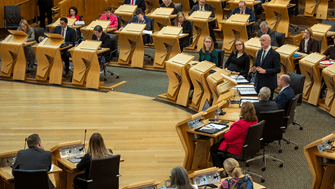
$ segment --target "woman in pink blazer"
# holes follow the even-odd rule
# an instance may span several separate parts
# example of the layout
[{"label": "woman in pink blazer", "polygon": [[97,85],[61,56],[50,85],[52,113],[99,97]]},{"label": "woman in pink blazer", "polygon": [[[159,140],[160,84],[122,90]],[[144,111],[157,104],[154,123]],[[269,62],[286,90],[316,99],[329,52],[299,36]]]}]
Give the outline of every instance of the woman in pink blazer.
[{"label": "woman in pink blazer", "polygon": [[[117,29],[118,25],[118,23],[116,15],[112,14],[112,8],[110,6],[106,6],[105,9],[105,14],[102,14],[101,18],[100,16],[100,20],[107,20],[111,21],[111,23],[109,27],[109,28],[113,28]],[[115,30],[116,31],[115,29],[113,32],[113,34]]]}]

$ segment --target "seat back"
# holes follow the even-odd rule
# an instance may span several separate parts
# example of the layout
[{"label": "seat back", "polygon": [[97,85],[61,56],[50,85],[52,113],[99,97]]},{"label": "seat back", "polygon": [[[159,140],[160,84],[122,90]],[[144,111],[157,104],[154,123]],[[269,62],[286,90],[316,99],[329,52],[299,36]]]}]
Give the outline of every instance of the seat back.
[{"label": "seat back", "polygon": [[14,175],[15,189],[49,189],[49,181],[48,174],[47,170],[25,170],[15,169],[14,171]]},{"label": "seat back", "polygon": [[21,16],[20,5],[13,5],[9,6],[4,6],[4,12],[5,28],[10,29],[16,30],[19,25],[21,18]]},{"label": "seat back", "polygon": [[276,39],[278,44],[278,48],[279,47],[285,44],[285,33],[283,33],[275,32]]},{"label": "seat back", "polygon": [[217,67],[223,68],[223,64],[224,54],[225,51],[221,49],[216,49],[216,50],[218,53],[218,63]]},{"label": "seat back", "polygon": [[191,29],[191,33],[190,31],[191,34],[189,40],[189,45],[188,46],[192,45],[193,41],[193,21],[190,21]]},{"label": "seat back", "polygon": [[245,160],[248,158],[253,156],[259,152],[261,148],[261,138],[263,129],[265,122],[264,120],[254,125],[251,125],[248,130],[245,140],[242,152],[242,159]]},{"label": "seat back", "polygon": [[294,120],[296,106],[299,99],[302,94],[298,94],[293,98],[291,99],[293,100],[291,100],[288,108],[284,117],[284,125],[286,129],[290,124],[292,124]]},{"label": "seat back", "polygon": [[283,128],[285,111],[281,109],[282,110],[268,111],[264,112],[260,112],[259,119],[259,121],[263,120],[266,122],[265,123],[262,134],[262,139],[263,137],[262,143],[269,143],[277,140],[281,140],[283,137],[283,129],[281,128],[282,126]]},{"label": "seat back", "polygon": [[182,11],[183,7],[181,3],[174,3],[174,6],[177,13],[181,11]]},{"label": "seat back", "polygon": [[92,182],[88,182],[87,189],[95,189],[99,188],[104,189],[102,188],[114,189],[118,189],[119,187],[119,179],[118,174],[119,176],[120,155],[114,155],[110,157],[102,159],[93,159],[92,162],[89,174],[89,179],[93,181]]},{"label": "seat back", "polygon": [[117,55],[117,51],[116,51],[118,48],[118,35],[116,34],[110,34],[111,42],[112,40],[111,50],[113,53],[113,55],[109,57],[112,59],[112,56],[116,57],[115,56]]},{"label": "seat back", "polygon": [[38,39],[40,36],[44,36],[44,28],[36,27],[32,27],[34,31],[35,35],[35,39],[38,43]]},{"label": "seat back", "polygon": [[330,30],[331,31],[335,31],[335,21],[326,20],[322,20],[322,24],[332,25],[330,26],[332,26]]},{"label": "seat back", "polygon": [[[289,75],[291,80],[291,81],[290,85],[293,90],[295,94],[295,95],[299,94],[303,94],[303,88],[305,80],[305,78],[306,76],[298,74],[288,72],[287,75]],[[302,101],[302,95],[300,95],[299,99],[297,103],[298,106],[301,105]]]},{"label": "seat back", "polygon": [[322,40],[316,40],[317,42],[317,52],[320,53],[321,53],[321,48]]},{"label": "seat back", "polygon": [[118,24],[117,29],[120,29],[122,20],[121,21],[121,16],[118,15],[117,18]]}]

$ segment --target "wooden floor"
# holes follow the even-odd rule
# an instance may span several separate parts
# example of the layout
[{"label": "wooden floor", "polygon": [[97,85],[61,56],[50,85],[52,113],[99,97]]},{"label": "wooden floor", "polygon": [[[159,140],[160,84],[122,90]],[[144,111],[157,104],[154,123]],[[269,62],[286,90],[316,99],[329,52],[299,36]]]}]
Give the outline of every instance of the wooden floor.
[{"label": "wooden floor", "polygon": [[0,81],[0,151],[19,150],[24,148],[24,138],[33,133],[38,133],[46,150],[48,150],[58,143],[84,139],[84,130],[87,129],[87,141],[93,132],[99,132],[103,135],[106,145],[113,150],[115,154],[120,154],[125,161],[121,164],[120,172],[122,176],[120,180],[120,188],[132,183],[148,180],[162,181],[168,179],[172,168],[178,165],[182,166],[184,155],[184,151],[175,129],[177,123],[187,118],[190,114],[175,107],[155,101],[149,97],[125,93],[113,92],[108,93],[51,86],[28,84],[20,82]]}]

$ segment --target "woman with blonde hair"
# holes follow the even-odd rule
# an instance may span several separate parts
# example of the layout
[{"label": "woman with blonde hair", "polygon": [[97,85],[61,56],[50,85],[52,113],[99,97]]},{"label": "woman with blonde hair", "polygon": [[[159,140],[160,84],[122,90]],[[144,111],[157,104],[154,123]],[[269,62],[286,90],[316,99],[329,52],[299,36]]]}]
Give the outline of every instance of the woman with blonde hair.
[{"label": "woman with blonde hair", "polygon": [[171,184],[169,188],[178,189],[194,189],[196,188],[192,186],[189,178],[188,175],[187,171],[183,167],[179,166],[175,167],[171,170]]},{"label": "woman with blonde hair", "polygon": [[203,47],[199,52],[199,61],[203,61],[206,60],[215,63],[218,67],[218,53],[214,48],[214,44],[213,40],[210,36],[206,36],[204,40]]},{"label": "woman with blonde hair", "polygon": [[313,34],[312,29],[307,27],[304,31],[303,38],[300,43],[299,46],[299,50],[297,51],[302,52],[308,54],[312,53],[317,52],[318,49],[318,45],[317,41],[313,39]]},{"label": "woman with blonde hair", "polygon": [[[33,28],[31,27],[30,26],[26,20],[21,20],[17,29],[18,30],[25,32],[28,36],[28,39],[27,37],[26,42],[36,41],[35,38],[35,34]],[[35,63],[35,52],[31,46],[25,46],[24,49],[25,54],[27,63],[27,66],[32,68],[34,63]]]},{"label": "woman with blonde hair", "polygon": [[[242,146],[244,143],[245,138],[249,128],[249,126],[259,123],[258,122],[254,105],[250,102],[244,102],[241,107],[240,114],[240,120],[237,121],[231,125],[229,131],[224,134],[224,137],[220,142],[215,144],[211,146],[210,150],[212,157],[213,162],[213,166],[222,168],[224,160],[227,158],[217,154],[217,153],[221,151],[225,151],[226,154],[230,154],[240,156],[242,156]],[[229,146],[232,145],[234,146]]]},{"label": "woman with blonde hair", "polygon": [[75,177],[73,181],[76,185],[80,185],[78,182],[78,177],[81,178],[88,179],[91,163],[93,159],[101,159],[111,157],[113,154],[112,150],[106,148],[102,135],[99,133],[93,133],[89,141],[89,146],[87,152],[80,162],[76,166],[78,170],[82,170],[86,169],[84,174],[80,174]]},{"label": "woman with blonde hair", "polygon": [[239,39],[235,41],[235,47],[232,53],[231,53],[224,66],[224,68],[228,69],[231,73],[236,74],[242,75],[245,77],[246,77],[249,71],[250,67],[250,58],[245,52],[245,46],[243,41]]},{"label": "woman with blonde hair", "polygon": [[253,189],[253,181],[250,175],[245,175],[242,173],[242,169],[239,167],[239,163],[234,159],[233,158],[229,158],[225,160],[223,164],[225,170],[229,177],[227,178],[221,183],[220,188],[221,189]]}]

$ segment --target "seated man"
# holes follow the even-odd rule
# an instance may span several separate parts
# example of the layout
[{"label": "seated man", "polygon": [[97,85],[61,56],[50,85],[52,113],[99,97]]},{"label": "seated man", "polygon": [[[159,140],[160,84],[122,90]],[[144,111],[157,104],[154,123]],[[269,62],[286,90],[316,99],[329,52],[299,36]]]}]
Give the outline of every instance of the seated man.
[{"label": "seated man", "polygon": [[[137,10],[136,8],[135,15],[129,23],[128,21],[128,25],[130,23],[141,23],[146,24],[145,30],[151,30],[151,22],[149,17],[145,16],[143,11],[141,10],[143,9],[138,8]],[[143,36],[143,43],[145,44],[149,43],[150,35],[147,34]],[[121,30],[127,25],[125,25],[119,29],[119,31],[123,31]]]},{"label": "seated man", "polygon": [[277,82],[279,87],[281,88],[281,90],[279,94],[274,100],[277,104],[277,106],[278,110],[283,109],[285,110],[285,113],[288,109],[288,107],[290,102],[295,95],[293,90],[290,86],[290,83],[291,81],[289,76],[285,74],[284,74],[279,77]]},{"label": "seated man", "polygon": [[[256,18],[255,18],[253,10],[250,8],[246,7],[246,5],[245,1],[240,1],[239,3],[239,7],[236,7],[234,10],[228,17],[229,18],[230,16],[238,13],[239,14],[249,14],[250,16],[249,20],[247,21],[250,23],[256,21]],[[252,29],[253,25],[254,24],[247,26],[247,32],[248,34],[252,33]]]},{"label": "seated man", "polygon": [[141,8],[143,12],[147,9],[146,8],[145,1],[143,0],[125,0],[123,4],[137,5],[139,9],[140,8]]},{"label": "seated man", "polygon": [[269,101],[271,94],[271,90],[267,87],[262,87],[258,95],[259,102],[257,102],[253,103],[253,104],[255,108],[257,117],[259,118],[259,116],[260,112],[265,111],[271,111],[278,110],[277,105],[274,101]]},{"label": "seated man", "polygon": [[271,38],[271,46],[275,46],[278,47],[278,45],[275,34],[275,31],[269,28],[268,23],[266,21],[262,21],[260,25],[260,30],[258,30],[257,35],[256,37],[260,37],[264,34],[268,34]]},{"label": "seated man", "polygon": [[[99,25],[98,25],[94,27],[93,33],[92,40],[101,41],[102,41],[101,48],[110,48],[112,44],[112,42],[110,36],[108,34],[104,33],[102,27]],[[101,54],[101,57],[105,57],[103,58],[107,61],[105,62],[109,62],[111,57],[110,58],[111,50],[109,50]],[[98,62],[101,63],[101,61]]]},{"label": "seated man", "polygon": [[[63,36],[65,39],[63,44],[67,45],[66,46],[70,45],[74,45],[76,40],[76,35],[75,30],[67,26],[68,20],[66,17],[62,17],[60,20],[60,26],[56,26],[52,32],[51,33],[59,34]],[[68,78],[70,74],[69,67],[69,59],[71,55],[69,51],[68,53],[68,48],[67,48],[63,50],[62,49],[61,54],[62,59],[65,63],[65,72],[64,77]],[[39,41],[41,41],[45,38],[40,36]]]},{"label": "seated man", "polygon": [[[12,173],[15,178],[14,171],[15,169],[30,170],[38,170],[45,169],[48,171],[51,169],[52,155],[50,151],[45,151],[40,138],[37,134],[33,134],[28,137],[27,141],[28,149],[18,151],[18,153],[16,159],[12,168]],[[55,188],[53,184],[49,178],[49,187],[50,189],[54,189]]]},{"label": "seated man", "polygon": [[[206,4],[206,0],[199,0],[199,4],[195,4],[189,12],[188,15],[190,15],[195,11],[201,10],[202,11],[211,11],[212,13],[210,17],[210,18],[214,18],[215,16],[214,9],[210,6],[212,5]],[[213,29],[216,25],[216,21],[213,21],[208,23],[209,27],[210,35],[213,40],[215,44],[215,46],[217,46],[216,41],[216,39]]]}]

